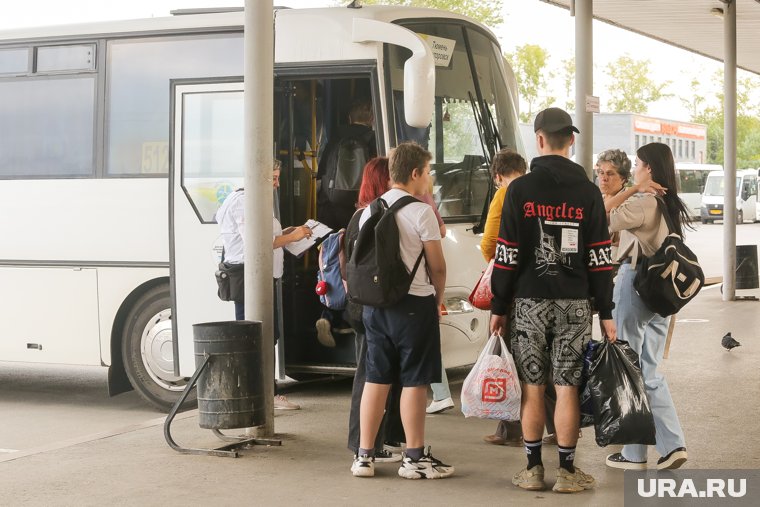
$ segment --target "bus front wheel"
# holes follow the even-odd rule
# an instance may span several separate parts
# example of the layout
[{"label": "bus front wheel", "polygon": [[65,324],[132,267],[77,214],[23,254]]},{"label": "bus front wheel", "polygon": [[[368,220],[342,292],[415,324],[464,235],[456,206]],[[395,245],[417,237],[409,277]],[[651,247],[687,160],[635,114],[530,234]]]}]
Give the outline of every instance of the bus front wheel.
[{"label": "bus front wheel", "polygon": [[[122,336],[122,356],[125,370],[130,382],[140,396],[154,406],[167,412],[180,396],[186,385],[188,378],[175,375],[172,340],[171,302],[168,284],[161,284],[148,290],[138,298],[128,313]],[[182,406],[183,410],[196,407],[196,399],[194,391]]]}]

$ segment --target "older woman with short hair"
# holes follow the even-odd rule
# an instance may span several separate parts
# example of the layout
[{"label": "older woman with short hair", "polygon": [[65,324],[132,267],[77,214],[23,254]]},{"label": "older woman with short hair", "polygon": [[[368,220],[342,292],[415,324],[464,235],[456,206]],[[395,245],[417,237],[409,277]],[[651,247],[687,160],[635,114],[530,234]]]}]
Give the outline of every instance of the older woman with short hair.
[{"label": "older woman with short hair", "polygon": [[[623,191],[628,184],[631,177],[631,161],[626,152],[618,149],[612,149],[603,151],[599,154],[595,168],[598,180],[598,184],[603,196],[605,203],[618,194]],[[620,233],[611,231],[610,235],[611,239],[611,251],[613,259],[615,259],[620,239]]]}]

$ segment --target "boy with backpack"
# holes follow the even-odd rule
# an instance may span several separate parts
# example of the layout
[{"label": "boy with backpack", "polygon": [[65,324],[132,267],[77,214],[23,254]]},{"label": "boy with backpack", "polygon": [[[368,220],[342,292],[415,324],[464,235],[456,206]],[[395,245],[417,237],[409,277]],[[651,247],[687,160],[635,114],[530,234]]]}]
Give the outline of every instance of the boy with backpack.
[{"label": "boy with backpack", "polygon": [[392,188],[366,208],[361,216],[359,234],[347,266],[348,293],[353,301],[364,305],[363,322],[366,329],[366,381],[361,401],[359,450],[351,467],[352,475],[359,477],[374,477],[374,457],[375,437],[382,418],[391,385],[397,380],[402,386],[401,414],[408,447],[397,474],[408,479],[449,477],[455,470],[424,450],[424,431],[428,384],[441,381],[439,309],[443,301],[446,272],[438,223],[431,207],[412,196],[424,193],[429,188],[431,154],[415,143],[402,143],[390,155],[390,170]]}]

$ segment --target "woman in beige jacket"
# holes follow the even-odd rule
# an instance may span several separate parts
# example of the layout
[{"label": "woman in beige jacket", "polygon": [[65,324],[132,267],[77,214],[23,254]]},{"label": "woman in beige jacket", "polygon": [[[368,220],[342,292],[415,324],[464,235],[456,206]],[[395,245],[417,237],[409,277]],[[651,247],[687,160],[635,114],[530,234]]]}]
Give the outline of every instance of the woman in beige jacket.
[{"label": "woman in beige jacket", "polygon": [[[606,201],[605,206],[609,213],[610,231],[621,233],[616,259],[621,265],[614,288],[613,298],[615,305],[613,315],[620,339],[625,340],[639,356],[646,392],[654,418],[656,433],[656,449],[661,456],[657,462],[657,469],[678,469],[687,459],[684,436],[666,380],[658,368],[663,356],[666,337],[671,317],[663,317],[649,310],[634,289],[635,267],[640,257],[653,255],[668,235],[668,228],[657,199],[662,199],[675,228],[674,232],[683,236],[683,230],[689,219],[687,208],[677,195],[674,161],[670,147],[661,143],[650,143],[638,149],[634,172],[634,185]],[[605,461],[608,466],[621,469],[646,469],[648,446],[642,445],[625,445],[619,453],[610,454]]]}]

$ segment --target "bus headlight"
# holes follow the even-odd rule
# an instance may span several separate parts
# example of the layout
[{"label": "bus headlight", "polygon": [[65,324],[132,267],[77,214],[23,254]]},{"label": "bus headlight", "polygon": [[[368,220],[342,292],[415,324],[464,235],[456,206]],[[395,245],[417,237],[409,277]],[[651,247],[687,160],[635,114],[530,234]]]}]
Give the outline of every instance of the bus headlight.
[{"label": "bus headlight", "polygon": [[474,313],[474,308],[472,305],[467,299],[459,297],[452,297],[444,300],[441,310],[441,315],[453,315],[469,313]]}]

